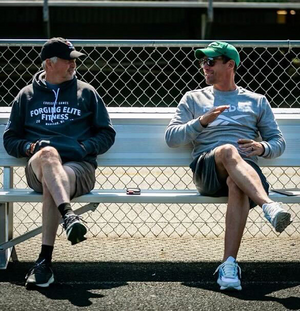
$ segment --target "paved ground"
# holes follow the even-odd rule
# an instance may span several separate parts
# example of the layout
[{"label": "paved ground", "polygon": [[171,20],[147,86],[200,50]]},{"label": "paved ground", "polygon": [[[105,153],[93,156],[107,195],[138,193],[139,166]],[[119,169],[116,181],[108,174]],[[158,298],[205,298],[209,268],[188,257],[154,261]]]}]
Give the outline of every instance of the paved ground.
[{"label": "paved ground", "polygon": [[108,239],[90,238],[87,242],[71,247],[62,235],[57,241],[54,257],[55,282],[49,289],[26,290],[24,286],[24,276],[39,252],[40,236],[16,246],[19,262],[10,263],[7,270],[0,270],[0,310],[149,310],[300,310],[300,238],[285,238],[261,239],[255,238],[244,239],[239,257],[240,265],[242,269],[243,292],[221,293],[215,283],[216,277],[212,274],[222,259],[223,239],[168,238],[132,238]]}]

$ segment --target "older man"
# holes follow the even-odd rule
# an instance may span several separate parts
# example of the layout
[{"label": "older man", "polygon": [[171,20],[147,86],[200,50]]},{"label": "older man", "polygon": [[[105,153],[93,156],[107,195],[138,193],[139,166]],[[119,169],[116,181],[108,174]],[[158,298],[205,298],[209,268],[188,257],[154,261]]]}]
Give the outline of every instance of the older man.
[{"label": "older man", "polygon": [[43,194],[43,200],[42,219],[43,223],[41,252],[35,264],[26,276],[26,286],[34,285],[41,287],[47,287],[55,280],[51,265],[52,254],[59,221],[62,217],[68,240],[74,245],[84,240],[87,229],[78,216],[74,214],[69,201],[73,198],[88,193],[93,189],[95,182],[95,170],[97,166],[96,158],[98,154],[104,153],[114,144],[115,134],[106,107],[96,90],[90,85],[77,79],[75,75],[76,71],[76,59],[85,55],[76,50],[70,41],[62,38],[51,38],[42,46],[41,55],[43,70],[35,74],[32,83],[22,89],[14,100],[10,118],[3,136],[5,148],[10,155],[17,157],[27,157],[29,161],[25,169],[28,185],[34,190]]}]

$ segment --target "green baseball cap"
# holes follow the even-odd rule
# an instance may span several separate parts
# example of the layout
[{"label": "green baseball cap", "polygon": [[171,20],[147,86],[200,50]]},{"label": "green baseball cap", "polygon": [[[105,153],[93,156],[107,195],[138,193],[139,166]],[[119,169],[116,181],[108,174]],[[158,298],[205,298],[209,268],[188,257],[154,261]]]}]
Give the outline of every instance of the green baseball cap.
[{"label": "green baseball cap", "polygon": [[224,55],[231,59],[235,61],[237,67],[240,63],[240,57],[238,52],[236,48],[232,45],[228,43],[219,41],[218,41],[210,43],[207,47],[207,48],[195,50],[195,56],[198,60],[206,56],[207,57],[216,57]]}]

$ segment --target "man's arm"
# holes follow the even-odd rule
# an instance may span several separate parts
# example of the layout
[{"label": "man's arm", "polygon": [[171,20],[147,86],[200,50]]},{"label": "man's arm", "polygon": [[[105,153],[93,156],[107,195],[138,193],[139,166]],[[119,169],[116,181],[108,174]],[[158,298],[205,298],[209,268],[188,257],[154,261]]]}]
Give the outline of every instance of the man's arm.
[{"label": "man's arm", "polygon": [[21,104],[21,96],[19,95],[14,101],[11,112],[10,117],[5,129],[3,136],[3,143],[6,150],[9,155],[13,156],[18,158],[27,156],[25,148],[28,141],[22,137],[24,137],[24,113],[22,113]]},{"label": "man's arm", "polygon": [[261,101],[262,109],[262,113],[259,120],[258,124],[258,128],[262,138],[262,142],[261,143],[264,147],[264,153],[261,155],[265,158],[275,158],[280,156],[284,152],[286,145],[286,143],[282,133],[280,130],[272,110],[270,105],[266,98],[267,97],[263,97]]},{"label": "man's arm", "polygon": [[95,90],[92,96],[93,121],[93,126],[92,126],[94,133],[93,137],[81,142],[85,149],[88,154],[94,154],[96,155],[105,153],[114,144],[116,132],[113,128],[108,112],[102,100]]},{"label": "man's arm", "polygon": [[174,116],[170,122],[165,133],[165,139],[169,147],[176,147],[188,144],[195,140],[202,131],[212,122],[225,110],[230,106],[226,105],[214,107],[207,112],[200,116],[194,116],[190,108],[189,103],[193,99],[189,99],[187,94],[185,95],[178,106],[176,112]]},{"label": "man's arm", "polygon": [[192,142],[199,134],[202,130],[203,127],[199,121],[199,115],[195,118],[193,113],[190,107],[189,100],[192,100],[186,93],[181,100],[176,110],[175,114],[169,124],[166,130],[165,135],[165,140],[169,147],[178,147],[182,145],[186,145]]},{"label": "man's arm", "polygon": [[270,105],[265,97],[260,98],[260,110],[261,112],[259,116],[257,126],[261,136],[262,140],[260,142],[250,139],[245,139],[243,138],[238,140],[239,148],[250,157],[255,156],[259,156],[267,158],[275,158],[280,156],[284,152],[286,144],[282,133],[279,128],[276,120]]}]

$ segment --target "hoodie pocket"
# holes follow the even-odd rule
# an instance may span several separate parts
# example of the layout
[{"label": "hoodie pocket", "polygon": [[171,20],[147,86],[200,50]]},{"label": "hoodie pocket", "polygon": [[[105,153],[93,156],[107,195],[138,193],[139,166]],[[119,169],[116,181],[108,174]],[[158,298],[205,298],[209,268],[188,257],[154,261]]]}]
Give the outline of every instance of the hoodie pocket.
[{"label": "hoodie pocket", "polygon": [[84,147],[78,141],[73,138],[72,138],[65,136],[52,136],[54,137],[49,137],[44,139],[40,139],[36,144],[35,148],[34,153],[43,148],[43,147],[50,146],[54,147],[58,152],[61,157],[63,162],[70,161],[82,161],[87,154],[87,153]]}]

